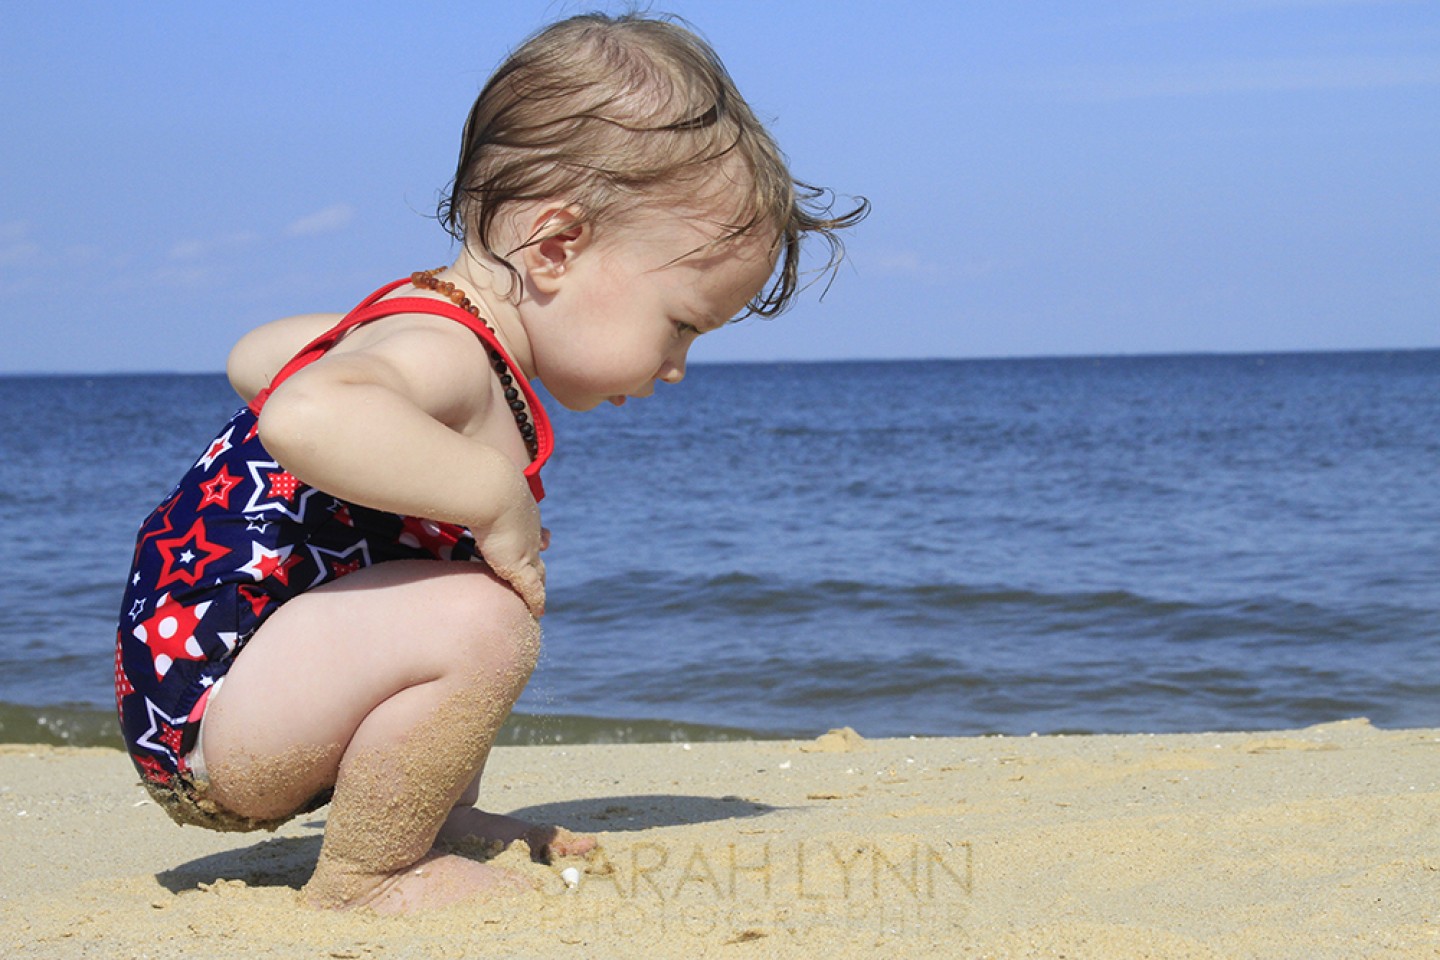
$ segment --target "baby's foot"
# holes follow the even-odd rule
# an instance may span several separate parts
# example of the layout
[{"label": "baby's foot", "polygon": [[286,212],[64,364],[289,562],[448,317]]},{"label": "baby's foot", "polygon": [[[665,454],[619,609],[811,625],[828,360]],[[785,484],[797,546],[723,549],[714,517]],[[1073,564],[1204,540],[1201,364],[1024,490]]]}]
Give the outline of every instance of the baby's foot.
[{"label": "baby's foot", "polygon": [[418,862],[392,874],[369,875],[322,862],[302,892],[302,899],[311,906],[334,909],[366,907],[385,914],[400,914],[440,908],[471,898],[514,895],[534,889],[532,884],[516,874],[460,856],[433,850]]},{"label": "baby's foot", "polygon": [[538,825],[512,817],[486,812],[473,807],[457,807],[450,812],[436,840],[442,846],[463,850],[480,846],[483,852],[494,854],[516,840],[524,839],[531,852],[532,859],[549,864],[559,858],[585,855],[596,847],[595,836],[573,833],[561,827],[550,825]]}]

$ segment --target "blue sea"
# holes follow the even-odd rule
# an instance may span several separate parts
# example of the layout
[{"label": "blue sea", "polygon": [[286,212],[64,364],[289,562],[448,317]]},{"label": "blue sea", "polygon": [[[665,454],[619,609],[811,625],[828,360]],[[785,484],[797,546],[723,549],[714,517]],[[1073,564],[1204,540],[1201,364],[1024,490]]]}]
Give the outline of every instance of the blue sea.
[{"label": "blue sea", "polygon": [[[552,404],[559,449],[546,473],[545,524],[553,529],[544,657],[505,736],[508,743],[809,736],[846,724],[869,736],[1198,731],[1292,727],[1364,715],[1380,726],[1440,726],[1440,351],[1385,352],[692,366],[686,382],[650,400],[576,416]],[[0,741],[115,743],[112,683],[114,623],[136,527],[238,404],[221,376],[0,377]]]}]

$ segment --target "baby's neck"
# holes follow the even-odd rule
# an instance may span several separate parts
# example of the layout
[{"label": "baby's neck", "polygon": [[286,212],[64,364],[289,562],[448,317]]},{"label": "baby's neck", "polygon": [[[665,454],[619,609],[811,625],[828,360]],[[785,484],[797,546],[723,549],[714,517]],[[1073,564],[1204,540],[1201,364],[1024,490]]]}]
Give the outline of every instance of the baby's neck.
[{"label": "baby's neck", "polygon": [[451,281],[461,287],[479,309],[482,316],[496,332],[504,348],[528,380],[534,378],[535,370],[532,350],[518,308],[518,302],[523,295],[523,283],[502,266],[479,258],[467,251],[463,251],[456,262],[440,274],[439,278]]}]

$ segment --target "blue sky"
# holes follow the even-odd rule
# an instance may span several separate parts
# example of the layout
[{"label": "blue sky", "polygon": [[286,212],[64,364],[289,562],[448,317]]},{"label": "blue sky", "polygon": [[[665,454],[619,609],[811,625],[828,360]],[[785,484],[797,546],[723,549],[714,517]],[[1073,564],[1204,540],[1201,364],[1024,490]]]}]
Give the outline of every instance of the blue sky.
[{"label": "blue sky", "polygon": [[[777,321],[750,321],[703,340],[695,360],[756,360],[1440,347],[1440,3],[1375,0],[1235,0],[849,3],[802,0],[677,0],[664,8],[687,17],[713,42],[757,111],[767,118],[800,177],[872,199],[874,214],[849,240],[850,259],[821,303],[815,292]],[[8,129],[0,159],[0,372],[220,370],[229,345],[249,327],[286,313],[346,308],[384,280],[452,259],[450,240],[428,216],[452,173],[462,119],[485,77],[511,46],[544,22],[588,4],[468,3],[36,4],[0,33],[0,104]]]}]

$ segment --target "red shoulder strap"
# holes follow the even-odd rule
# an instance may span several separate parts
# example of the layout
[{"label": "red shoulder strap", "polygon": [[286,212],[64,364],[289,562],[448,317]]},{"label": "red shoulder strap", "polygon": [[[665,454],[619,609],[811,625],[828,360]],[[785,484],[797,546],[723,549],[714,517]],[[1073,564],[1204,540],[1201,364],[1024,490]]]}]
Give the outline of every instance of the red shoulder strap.
[{"label": "red shoulder strap", "polygon": [[250,403],[250,409],[258,416],[271,393],[282,383],[296,372],[322,356],[339,341],[344,334],[357,325],[375,317],[365,316],[369,309],[382,297],[409,281],[402,279],[382,287],[359,304],[337,324],[302,348],[275,376],[268,387],[262,390]]},{"label": "red shoulder strap", "polygon": [[548,416],[533,389],[495,335],[484,322],[450,302],[422,297],[403,297],[386,300],[380,298],[410,281],[406,278],[386,285],[368,297],[333,327],[307,345],[278,372],[268,388],[261,391],[250,403],[250,409],[258,416],[272,392],[293,374],[323,356],[351,329],[380,318],[400,313],[426,313],[451,319],[462,324],[474,333],[502,359],[526,400],[536,432],[537,451],[533,460],[523,471],[536,502],[544,498],[539,472],[553,451],[553,432]]}]

